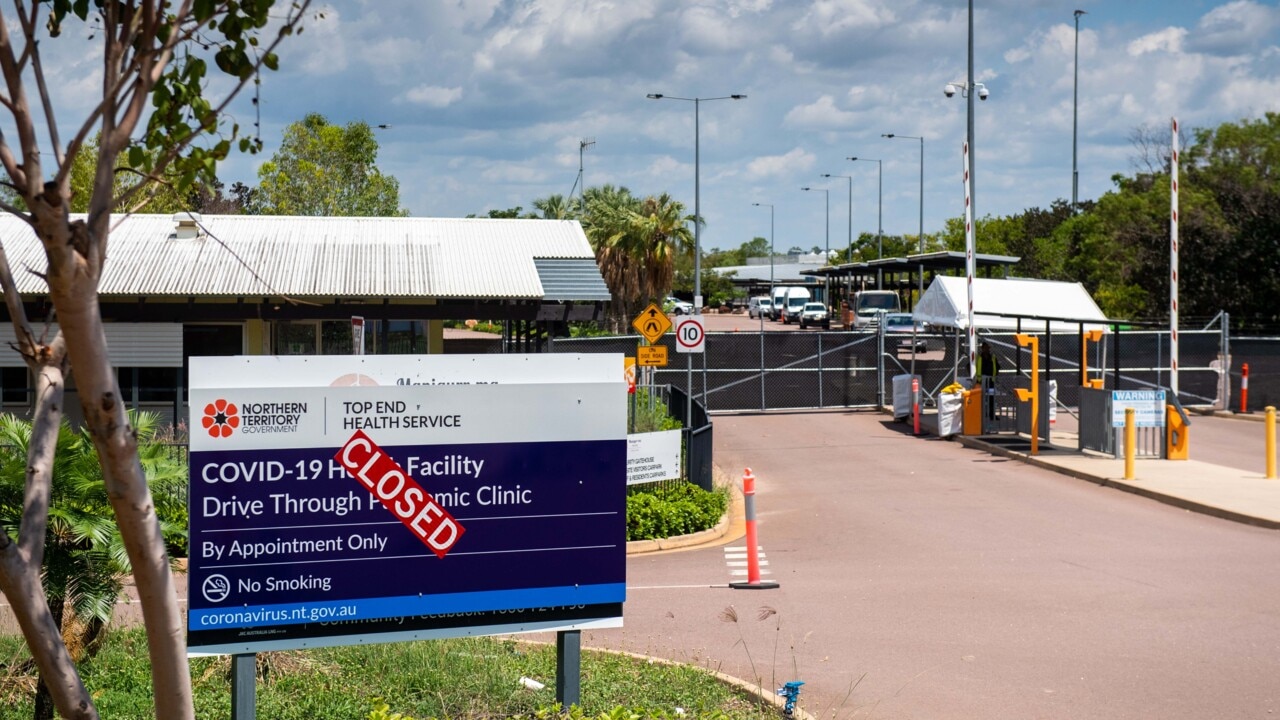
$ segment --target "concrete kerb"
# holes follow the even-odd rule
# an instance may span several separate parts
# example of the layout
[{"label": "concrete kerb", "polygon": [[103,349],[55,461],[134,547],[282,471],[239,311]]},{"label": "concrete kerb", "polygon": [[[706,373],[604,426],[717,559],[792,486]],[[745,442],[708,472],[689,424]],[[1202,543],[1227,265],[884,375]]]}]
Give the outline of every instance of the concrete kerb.
[{"label": "concrete kerb", "polygon": [[[780,711],[785,707],[785,698],[778,695],[776,691],[770,690],[760,685],[717,671],[671,660],[618,650],[605,650],[603,651],[644,661],[653,664],[693,667],[711,675],[720,681],[743,692],[758,698],[763,702],[772,705]],[[792,717],[804,720],[816,720],[814,716],[797,706],[794,710]]]},{"label": "concrete kerb", "polygon": [[626,555],[637,555],[681,551],[725,544],[745,536],[745,505],[741,489],[738,484],[718,467],[713,467],[714,482],[717,486],[729,488],[730,502],[725,514],[717,525],[710,529],[692,534],[663,539],[631,541],[627,543]]},{"label": "concrete kerb", "polygon": [[1103,487],[1120,490],[1185,510],[1268,529],[1280,529],[1280,523],[1267,519],[1236,512],[1208,504],[1155,491],[1135,483],[1114,479],[1045,461],[1027,454],[982,441],[977,437],[957,435],[956,439],[964,446],[1022,462],[1026,464],[1077,479],[1088,481]]},{"label": "concrete kerb", "polygon": [[1191,408],[1188,412],[1199,415],[1228,419],[1241,420],[1253,422],[1265,422],[1266,417],[1264,412],[1254,413],[1256,412],[1240,413],[1230,411],[1206,409],[1197,409]]},{"label": "concrete kerb", "polygon": [[[761,685],[718,671],[692,664],[628,651],[606,648],[600,648],[583,646],[583,650],[593,652],[604,653],[669,667],[688,667],[708,674],[723,683],[776,708],[780,711],[785,707],[785,698]],[[797,705],[792,716],[801,720],[818,720]],[[509,636],[518,642],[533,645],[551,645],[552,643],[540,640],[534,640],[517,636]]]}]

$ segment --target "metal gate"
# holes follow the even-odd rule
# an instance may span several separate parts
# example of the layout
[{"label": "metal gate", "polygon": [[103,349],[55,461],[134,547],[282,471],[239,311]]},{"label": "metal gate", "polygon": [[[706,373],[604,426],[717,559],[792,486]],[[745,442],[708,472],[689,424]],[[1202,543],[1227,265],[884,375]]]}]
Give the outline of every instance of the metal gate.
[{"label": "metal gate", "polygon": [[[704,354],[679,354],[670,334],[660,341],[668,348],[669,367],[656,369],[653,382],[690,390],[709,412],[831,408],[874,408],[889,404],[892,376],[914,372],[921,376],[925,404],[930,406],[941,388],[968,374],[964,337],[954,334],[924,333],[914,341],[870,331],[708,333]],[[1105,389],[1149,389],[1169,384],[1168,331],[1124,331],[1107,335],[1101,343],[1089,343],[1088,378],[1102,380]],[[1185,405],[1208,405],[1219,401],[1226,367],[1222,360],[1223,334],[1217,330],[1180,332],[1180,398]],[[1041,381],[1057,380],[1057,406],[1065,411],[1079,406],[1082,376],[1080,335],[1073,333],[1041,334]],[[1017,410],[1012,388],[1029,374],[1031,363],[1027,351],[1019,347],[1013,333],[984,333],[980,337],[990,343],[1001,364],[998,427],[1006,430]],[[613,352],[633,356],[640,340],[636,335],[599,338],[556,339],[551,345],[553,352]]]}]

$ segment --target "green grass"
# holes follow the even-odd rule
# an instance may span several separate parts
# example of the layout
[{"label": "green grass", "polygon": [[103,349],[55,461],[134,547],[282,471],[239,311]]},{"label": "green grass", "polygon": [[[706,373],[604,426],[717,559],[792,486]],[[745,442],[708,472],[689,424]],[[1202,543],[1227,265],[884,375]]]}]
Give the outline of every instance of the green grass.
[{"label": "green grass", "polygon": [[[274,720],[356,720],[368,717],[379,697],[394,711],[419,719],[529,717],[554,704],[555,648],[495,638],[467,638],[260,654],[258,660],[257,717]],[[632,708],[645,717],[675,717],[678,706],[688,717],[777,718],[781,712],[735,691],[699,669],[646,662],[611,654],[584,652],[582,664],[582,706],[591,716],[621,707]],[[81,665],[82,676],[102,717],[121,720],[153,718],[145,637],[139,629],[112,632],[100,654]],[[15,671],[29,655],[20,637],[0,636],[0,718],[30,718],[32,678]],[[230,717],[229,658],[192,658],[191,665],[197,718],[213,720]],[[522,676],[546,683],[545,690],[531,691],[518,684]]]}]

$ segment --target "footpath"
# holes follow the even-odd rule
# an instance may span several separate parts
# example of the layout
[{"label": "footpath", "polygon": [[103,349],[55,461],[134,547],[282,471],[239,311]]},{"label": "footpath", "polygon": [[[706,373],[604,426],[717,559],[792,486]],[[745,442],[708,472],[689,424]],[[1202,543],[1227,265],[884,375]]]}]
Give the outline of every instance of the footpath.
[{"label": "footpath", "polygon": [[[1264,474],[1195,460],[1142,459],[1135,461],[1135,479],[1124,480],[1124,459],[1078,450],[1078,436],[1075,432],[1052,430],[1048,444],[1042,443],[1036,456],[1031,456],[1029,437],[1012,435],[955,436],[955,440],[966,446],[1108,487],[1132,493],[1191,511],[1271,529],[1280,529],[1280,480],[1265,478]],[[1239,417],[1228,414],[1221,414],[1225,417]]]}]

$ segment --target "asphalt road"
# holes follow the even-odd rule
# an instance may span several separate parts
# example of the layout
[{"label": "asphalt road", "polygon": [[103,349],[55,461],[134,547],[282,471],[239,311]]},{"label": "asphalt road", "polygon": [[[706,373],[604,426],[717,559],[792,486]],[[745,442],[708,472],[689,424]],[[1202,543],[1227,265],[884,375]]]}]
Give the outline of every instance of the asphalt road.
[{"label": "asphalt road", "polygon": [[693,662],[778,685],[790,679],[804,679],[803,706],[825,717],[924,718],[1260,718],[1280,713],[1280,534],[1211,518],[983,454],[943,440],[911,438],[876,413],[835,413],[716,417],[716,463],[735,473],[750,465],[759,479],[760,539],[779,590],[732,590],[722,547],[630,559],[625,629],[589,633],[584,641]]}]

